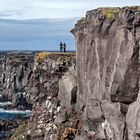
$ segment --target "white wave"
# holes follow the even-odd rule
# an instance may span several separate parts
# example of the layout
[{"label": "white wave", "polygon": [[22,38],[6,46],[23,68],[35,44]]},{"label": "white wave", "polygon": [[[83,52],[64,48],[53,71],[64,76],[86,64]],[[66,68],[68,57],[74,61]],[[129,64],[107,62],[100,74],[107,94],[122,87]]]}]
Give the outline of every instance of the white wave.
[{"label": "white wave", "polygon": [[0,106],[12,105],[12,102],[0,102]]},{"label": "white wave", "polygon": [[14,109],[16,110],[8,110],[0,109],[0,113],[7,113],[11,114],[9,113],[14,114],[30,114],[31,112],[31,110],[23,110],[25,111],[18,110]]}]

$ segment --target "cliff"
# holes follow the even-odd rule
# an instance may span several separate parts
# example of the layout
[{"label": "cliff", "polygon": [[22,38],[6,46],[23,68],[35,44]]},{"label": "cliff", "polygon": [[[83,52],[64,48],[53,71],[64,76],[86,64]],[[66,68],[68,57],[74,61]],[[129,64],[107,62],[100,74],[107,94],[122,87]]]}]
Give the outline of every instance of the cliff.
[{"label": "cliff", "polygon": [[1,53],[0,57],[1,61],[0,70],[1,68],[0,77],[0,87],[1,87],[0,91],[3,92],[3,99],[12,101],[16,107],[23,108],[27,108],[27,104],[29,103],[33,104],[37,102],[43,102],[43,98],[52,94],[54,94],[50,96],[57,96],[59,88],[58,85],[59,80],[62,76],[68,69],[68,67],[75,63],[74,61],[75,57],[75,53],[70,53],[64,54],[43,52],[41,53],[26,52],[21,53],[5,52],[6,53]]},{"label": "cliff", "polygon": [[[78,93],[78,97],[76,110],[79,112],[81,108],[82,110],[83,129],[93,138],[98,137],[98,139],[126,140],[140,139],[139,114],[140,109],[139,98],[139,87],[140,65],[140,60],[139,56],[140,52],[139,45],[140,47],[140,7],[125,7],[123,8],[101,8],[94,10],[88,11],[85,17],[78,21],[75,27],[72,31],[75,37],[77,53],[77,69]],[[82,140],[88,139],[87,137]]]},{"label": "cliff", "polygon": [[[1,69],[0,76],[1,89],[0,89],[3,93],[3,101],[9,100],[14,102],[13,103],[17,106],[26,106],[27,108],[27,104],[26,99],[28,95],[27,90],[28,84],[32,71],[33,64],[34,60],[34,54],[31,52],[27,53],[9,52],[4,52],[6,53],[1,53],[0,57],[1,61],[1,66],[0,64]],[[22,101],[21,102],[20,104],[18,100]]]},{"label": "cliff", "polygon": [[[125,7],[123,8],[100,8],[93,10],[87,12],[86,17],[79,20],[72,31],[75,37],[76,45],[76,64],[75,61],[75,55],[72,53],[40,53],[36,55],[18,55],[18,61],[15,61],[17,56],[15,55],[11,58],[12,55],[5,55],[1,54],[1,61],[3,65],[0,65],[1,74],[0,75],[1,81],[0,86],[7,98],[12,100],[18,108],[27,108],[27,104],[32,105],[32,115],[27,125],[24,124],[17,130],[15,135],[11,138],[12,140],[16,139],[51,140],[136,140],[140,139],[140,118],[140,93],[139,89],[140,61],[139,55],[140,53],[140,7]],[[23,56],[25,61],[21,61]],[[21,132],[21,136],[17,134]]]},{"label": "cliff", "polygon": [[[56,52],[39,52],[33,53],[25,52],[21,53],[5,52],[0,55],[1,64],[0,67],[1,71],[0,72],[0,80],[2,96],[1,97],[1,101],[12,101],[12,106],[5,107],[7,109],[16,108],[22,110],[28,109],[32,110],[32,114],[30,120],[24,123],[19,122],[20,124],[18,129],[17,127],[15,134],[11,138],[12,140],[23,139],[27,140],[28,137],[31,137],[31,139],[44,139],[52,137],[52,131],[54,135],[57,129],[58,133],[56,136],[58,137],[59,132],[60,128],[56,125],[61,125],[66,118],[65,113],[67,111],[63,111],[60,114],[60,109],[64,110],[69,107],[70,107],[72,100],[71,94],[74,93],[75,95],[75,89],[77,92],[76,85],[76,79],[75,64],[76,66],[75,57],[75,52],[62,53]],[[65,127],[61,130],[64,131]],[[61,131],[60,136],[61,138]]]}]

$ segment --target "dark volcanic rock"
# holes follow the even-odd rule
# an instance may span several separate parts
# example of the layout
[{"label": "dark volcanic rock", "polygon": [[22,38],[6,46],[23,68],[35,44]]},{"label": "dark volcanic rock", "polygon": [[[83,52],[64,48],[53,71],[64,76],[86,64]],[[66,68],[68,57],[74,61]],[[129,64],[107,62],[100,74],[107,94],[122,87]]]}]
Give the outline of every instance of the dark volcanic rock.
[{"label": "dark volcanic rock", "polygon": [[[1,87],[2,87],[1,89],[3,93],[3,97],[2,100],[11,100],[17,107],[19,104],[20,101],[20,106],[24,106],[24,107],[28,106],[28,102],[26,105],[26,97],[28,96],[27,89],[28,83],[28,79],[29,79],[32,72],[32,68],[34,63],[34,54],[32,53],[16,53],[4,52],[6,53],[1,53],[1,57],[0,55],[1,61],[1,66],[0,79]],[[18,101],[16,100],[18,99]]]},{"label": "dark volcanic rock", "polygon": [[[75,68],[74,70],[75,62],[75,55],[74,53],[70,54],[53,54],[49,56],[41,61],[35,61],[34,66],[33,73],[29,81],[30,81],[28,86],[29,92],[31,95],[31,100],[34,105],[33,110],[32,116],[30,119],[29,127],[29,131],[28,131],[31,136],[32,139],[37,140],[38,140],[39,137],[41,140],[48,140],[52,138],[50,137],[58,137],[57,136],[53,136],[51,135],[59,132],[58,126],[61,121],[56,123],[54,122],[57,116],[57,120],[60,120],[59,113],[61,106],[65,105],[66,106],[65,102],[63,102],[66,98],[69,102],[69,93],[71,93],[72,87],[76,85],[75,80],[70,80],[71,77],[72,79],[72,75],[75,75]],[[66,81],[63,79],[67,78],[67,80]],[[66,94],[65,97],[62,95]],[[72,72],[72,74],[69,73]],[[62,83],[64,82],[65,84]]]},{"label": "dark volcanic rock", "polygon": [[[32,139],[48,139],[53,136],[51,136],[50,132],[56,132],[56,128],[59,134],[59,129],[54,122],[57,116],[57,120],[61,119],[63,123],[63,121],[68,120],[63,117],[59,116],[61,106],[64,108],[68,107],[71,104],[71,100],[69,100],[69,96],[76,104],[76,100],[74,97],[77,91],[76,87],[75,58],[75,52],[61,53],[52,53],[40,59],[36,56],[40,54],[45,54],[45,52],[34,55],[33,53],[29,54],[27,53],[13,54],[9,55],[8,53],[2,55],[6,57],[1,56],[5,61],[5,67],[2,67],[1,81],[3,88],[3,95],[2,100],[8,100],[12,100],[13,106],[21,110],[28,109],[32,109],[32,114],[28,124],[27,123],[26,127],[28,131],[18,136],[16,134],[10,139],[26,139],[28,135]],[[60,100],[66,100],[70,102],[67,107],[65,104],[67,102],[60,102]],[[22,131],[23,128],[21,123],[19,127],[16,131]],[[64,98],[63,94],[66,94]],[[72,98],[72,94],[75,94]],[[31,108],[33,104],[33,109]],[[56,123],[58,124],[62,122]]]}]

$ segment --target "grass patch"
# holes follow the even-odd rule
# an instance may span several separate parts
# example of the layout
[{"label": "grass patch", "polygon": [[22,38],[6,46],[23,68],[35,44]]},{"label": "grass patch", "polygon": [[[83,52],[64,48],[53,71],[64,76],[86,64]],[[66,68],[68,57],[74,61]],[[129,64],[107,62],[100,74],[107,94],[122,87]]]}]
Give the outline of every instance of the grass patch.
[{"label": "grass patch", "polygon": [[40,61],[46,58],[51,54],[53,53],[50,52],[41,52],[36,54],[36,58],[39,62]]},{"label": "grass patch", "polygon": [[70,57],[75,56],[75,52],[64,52],[66,53],[62,52],[39,52],[41,53],[37,53],[36,56],[37,61],[41,61],[49,57],[50,56],[54,56],[55,57],[56,56],[61,58],[62,57]]},{"label": "grass patch", "polygon": [[115,17],[119,12],[119,8],[99,8],[98,11],[104,16],[108,19],[115,19]]}]

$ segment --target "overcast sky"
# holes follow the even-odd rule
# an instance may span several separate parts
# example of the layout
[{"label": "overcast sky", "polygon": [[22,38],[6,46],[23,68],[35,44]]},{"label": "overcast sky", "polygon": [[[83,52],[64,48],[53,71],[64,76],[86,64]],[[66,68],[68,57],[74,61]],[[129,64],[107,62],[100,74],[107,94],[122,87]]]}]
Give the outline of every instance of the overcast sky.
[{"label": "overcast sky", "polygon": [[[0,0],[0,50],[7,49],[43,49],[48,48],[49,50],[52,46],[53,49],[57,48],[59,41],[65,41],[68,45],[70,49],[74,49],[74,39],[69,32],[73,27],[76,20],[85,15],[86,11],[100,7],[120,7],[125,6],[140,5],[140,0]],[[48,24],[51,22],[53,24]],[[57,19],[62,19],[60,20]]]},{"label": "overcast sky", "polygon": [[19,19],[23,19],[42,18],[63,18],[80,17],[84,15],[87,10],[93,9],[98,7],[107,6],[117,6],[136,5],[140,5],[140,0],[0,0],[0,17],[2,18]]}]

